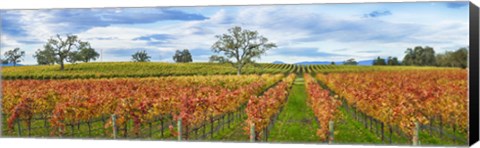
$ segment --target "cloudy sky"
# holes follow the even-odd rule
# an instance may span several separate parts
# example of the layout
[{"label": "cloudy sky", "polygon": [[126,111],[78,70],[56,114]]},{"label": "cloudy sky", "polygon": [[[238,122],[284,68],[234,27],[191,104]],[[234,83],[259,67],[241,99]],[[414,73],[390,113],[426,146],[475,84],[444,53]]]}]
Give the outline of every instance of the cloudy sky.
[{"label": "cloudy sky", "polygon": [[1,46],[2,52],[19,47],[27,52],[22,64],[36,64],[33,54],[36,50],[42,48],[48,38],[57,34],[77,34],[81,40],[90,42],[97,52],[102,53],[103,61],[130,61],[133,53],[140,50],[146,50],[154,61],[173,62],[172,57],[176,49],[190,49],[194,62],[207,62],[209,56],[213,54],[211,47],[216,40],[215,35],[226,33],[228,28],[235,26],[240,26],[245,29],[255,30],[273,42],[277,44],[278,48],[268,51],[266,55],[257,61],[264,62],[283,61],[287,63],[292,63],[304,61],[343,61],[349,58],[354,58],[358,60],[369,60],[379,56],[396,56],[402,59],[406,48],[418,46],[433,46],[437,53],[468,46],[468,16],[468,2],[424,2],[420,3],[388,3],[293,5],[239,6],[183,7],[135,8],[81,9],[27,10],[1,10]]}]

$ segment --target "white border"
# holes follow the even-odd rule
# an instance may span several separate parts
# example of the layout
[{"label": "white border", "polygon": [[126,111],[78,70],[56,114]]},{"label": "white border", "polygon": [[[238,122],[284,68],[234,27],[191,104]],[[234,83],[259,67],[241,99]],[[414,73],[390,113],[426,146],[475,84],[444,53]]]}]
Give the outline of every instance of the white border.
[{"label": "white border", "polygon": [[[377,2],[424,2],[430,0],[221,0],[177,0],[175,1],[147,0],[64,0],[0,0],[0,9],[37,9],[60,8],[93,8],[116,7],[142,7],[165,6],[202,6],[225,5],[237,5],[282,4],[300,4],[323,3],[354,3]],[[111,147],[139,148],[144,147],[167,147],[172,148],[185,147],[194,148],[198,147],[223,148],[261,148],[265,147],[288,148],[292,147],[299,148],[311,148],[326,147],[330,148],[351,147],[404,147],[402,146],[393,146],[355,145],[335,145],[313,144],[295,144],[245,143],[204,142],[183,142],[161,141],[109,140],[95,140],[73,139],[62,139],[6,138],[0,138],[0,147],[4,148],[15,147],[29,147],[34,148],[43,147],[56,148],[54,147],[64,148],[68,148]],[[472,0],[476,5],[480,4],[477,0]],[[436,1],[453,1],[451,0],[433,0]],[[480,147],[478,143],[475,147]]]}]

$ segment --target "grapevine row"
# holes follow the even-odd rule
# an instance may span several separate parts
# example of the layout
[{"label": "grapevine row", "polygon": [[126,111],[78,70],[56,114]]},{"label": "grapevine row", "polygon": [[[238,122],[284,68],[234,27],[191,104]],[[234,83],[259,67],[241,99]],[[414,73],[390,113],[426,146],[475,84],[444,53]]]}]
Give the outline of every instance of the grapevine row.
[{"label": "grapevine row", "polygon": [[[11,130],[16,119],[30,119],[36,115],[47,117],[53,129],[51,134],[60,135],[64,134],[66,124],[75,124],[79,122],[86,121],[106,115],[114,114],[119,116],[115,125],[121,125],[129,120],[134,120],[134,133],[138,134],[140,125],[159,116],[172,116],[176,119],[182,118],[186,126],[198,124],[207,115],[215,116],[233,111],[249,99],[251,95],[255,95],[263,89],[281,79],[282,75],[251,75],[247,76],[208,76],[172,77],[133,79],[123,78],[119,79],[77,80],[24,80],[2,81],[4,87],[3,111],[8,117],[8,126]],[[112,123],[108,122],[105,128],[111,127]]]},{"label": "grapevine row", "polygon": [[[326,141],[329,134],[329,122],[334,120],[336,115],[339,111],[337,108],[341,105],[340,101],[331,96],[329,91],[322,88],[310,74],[304,74],[305,84],[308,98],[307,99],[307,104],[312,108],[313,112],[319,123],[319,129],[317,130],[317,134],[322,141]],[[334,139],[329,139],[332,140]]]},{"label": "grapevine row", "polygon": [[256,140],[259,140],[261,135],[263,131],[270,123],[273,116],[278,113],[280,109],[286,102],[288,96],[288,92],[292,85],[295,78],[295,74],[290,74],[274,87],[269,89],[261,96],[252,96],[249,100],[246,109],[247,119],[246,121],[247,125],[244,129],[248,134],[250,132],[252,125],[254,128],[255,136]]},{"label": "grapevine row", "polygon": [[365,113],[388,125],[397,126],[404,132],[411,136],[416,122],[426,125],[434,121],[430,119],[436,117],[440,117],[440,123],[452,126],[459,126],[462,131],[467,132],[468,124],[467,72],[466,70],[432,70],[430,71],[377,72],[372,72],[328,74],[329,75],[318,74],[317,78],[325,83],[332,89],[340,95],[344,97],[349,104],[355,107],[360,111]]}]

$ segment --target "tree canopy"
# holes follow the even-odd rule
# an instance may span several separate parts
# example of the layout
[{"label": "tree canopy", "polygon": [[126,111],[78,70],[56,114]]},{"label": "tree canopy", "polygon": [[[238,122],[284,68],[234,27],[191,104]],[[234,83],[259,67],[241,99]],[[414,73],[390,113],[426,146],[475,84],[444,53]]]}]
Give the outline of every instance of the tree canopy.
[{"label": "tree canopy", "polygon": [[391,65],[392,66],[397,65],[401,65],[400,60],[399,62],[397,57],[393,57],[393,59],[390,55],[387,60],[387,65]]},{"label": "tree canopy", "polygon": [[209,62],[212,63],[226,63],[229,61],[222,56],[213,55],[209,57]]},{"label": "tree canopy", "polygon": [[[251,31],[237,26],[232,28],[228,29],[228,33],[220,35],[215,36],[218,40],[212,46],[212,51],[215,53],[220,53],[225,56],[222,56],[225,61],[231,63],[237,70],[237,75],[240,75],[244,66],[248,64],[255,63],[254,59],[259,58],[268,50],[277,47],[275,43],[268,42],[267,38],[262,36],[256,31]],[[219,59],[218,57],[215,59]]]},{"label": "tree canopy", "polygon": [[[91,48],[89,43],[81,41],[76,35],[66,35],[66,38],[62,38],[58,33],[55,37],[51,37],[44,46],[44,50],[38,49],[33,57],[37,59],[37,63],[41,65],[48,65],[56,63],[60,65],[60,69],[63,70],[65,61],[67,62],[74,63],[78,61],[82,61],[87,62],[91,60],[95,60],[98,56],[98,53],[95,52],[93,48]],[[82,55],[86,51],[93,52],[97,54],[88,54]]]},{"label": "tree canopy", "polygon": [[188,49],[184,49],[183,51],[177,50],[176,51],[174,57],[173,55],[173,60],[177,63],[186,63],[194,61],[192,60],[192,56],[189,51]]},{"label": "tree canopy", "polygon": [[385,59],[381,58],[379,56],[374,60],[372,65],[386,65],[386,63]]},{"label": "tree canopy", "polygon": [[78,60],[86,63],[88,62],[97,60],[98,56],[99,58],[99,53],[96,52],[94,48],[92,48],[90,44],[87,42],[81,42],[80,47],[81,45],[79,52],[78,50],[78,55],[79,59]]},{"label": "tree canopy", "polygon": [[37,61],[38,64],[41,65],[51,65],[55,64],[57,59],[55,58],[55,54],[53,50],[52,49],[48,49],[40,50],[42,49],[37,49],[37,50],[33,56]]},{"label": "tree canopy", "polygon": [[21,58],[25,56],[25,51],[21,51],[20,48],[15,48],[15,49],[7,51],[4,54],[6,63],[12,63],[14,67],[15,65],[16,67],[16,64],[21,62],[23,59]]},{"label": "tree canopy", "polygon": [[387,65],[391,66],[400,65],[400,62],[399,62],[397,57],[392,57],[390,56],[386,59],[382,58],[378,56],[377,58],[373,60],[373,64],[374,66],[377,65]]},{"label": "tree canopy", "polygon": [[433,48],[428,46],[425,47],[417,46],[413,48],[415,49],[409,48],[405,51],[406,54],[402,62],[405,65],[426,66],[435,66],[436,64],[435,52]]},{"label": "tree canopy", "polygon": [[8,64],[8,61],[1,59],[0,58],[0,62],[3,64]]},{"label": "tree canopy", "polygon": [[138,51],[132,55],[132,60],[135,62],[149,62],[151,57],[149,56],[148,55],[145,50],[141,51]]},{"label": "tree canopy", "polygon": [[441,54],[437,54],[436,58],[437,64],[437,66],[446,67],[457,67],[464,68],[468,67],[468,49],[466,48],[461,48],[455,51],[446,51],[445,53]]},{"label": "tree canopy", "polygon": [[357,60],[356,62],[354,58],[352,58],[348,59],[348,60],[343,62],[344,65],[358,65],[358,64]]}]

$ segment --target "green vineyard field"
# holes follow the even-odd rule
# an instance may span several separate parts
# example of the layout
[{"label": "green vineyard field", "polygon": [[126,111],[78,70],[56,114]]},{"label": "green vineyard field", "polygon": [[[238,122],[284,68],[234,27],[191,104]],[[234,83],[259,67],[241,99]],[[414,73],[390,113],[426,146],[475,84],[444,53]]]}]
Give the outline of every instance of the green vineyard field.
[{"label": "green vineyard field", "polygon": [[[150,62],[146,63],[124,62],[107,62],[103,63],[91,63],[67,64],[64,71],[60,71],[58,65],[48,66],[32,66],[10,67],[2,67],[2,79],[64,79],[87,78],[102,78],[125,77],[148,77],[171,76],[194,75],[232,75],[236,74],[236,70],[231,64],[205,63],[164,63]],[[389,70],[413,70],[444,69],[446,68],[428,67],[400,66],[358,66],[336,65],[306,65],[261,63],[256,65],[247,65],[241,74],[263,74],[268,73],[272,74],[285,73],[320,73],[343,72],[376,71]]]}]

